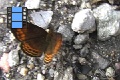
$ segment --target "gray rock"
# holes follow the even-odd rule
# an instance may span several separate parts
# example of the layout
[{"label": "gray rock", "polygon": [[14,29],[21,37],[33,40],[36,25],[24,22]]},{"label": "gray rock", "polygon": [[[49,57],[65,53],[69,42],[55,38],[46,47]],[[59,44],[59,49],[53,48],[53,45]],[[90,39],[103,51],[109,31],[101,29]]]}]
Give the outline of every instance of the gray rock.
[{"label": "gray rock", "polygon": [[80,34],[76,36],[74,42],[76,44],[84,44],[89,38],[89,34]]},{"label": "gray rock", "polygon": [[61,25],[58,30],[57,32],[62,34],[63,36],[63,41],[71,41],[74,34],[74,33],[71,28],[70,26],[66,25]]},{"label": "gray rock", "polygon": [[19,59],[18,50],[11,50],[9,53],[8,61],[10,66],[11,67],[15,66],[19,64]]},{"label": "gray rock", "polygon": [[41,0],[33,0],[35,1],[31,0],[27,0],[25,3],[25,7],[27,7],[27,9],[35,9],[39,8],[39,5]]},{"label": "gray rock", "polygon": [[53,69],[49,69],[49,73],[52,78],[54,75],[54,70]]},{"label": "gray rock", "polygon": [[63,73],[64,74],[59,73],[56,71],[55,70],[54,76],[54,80],[73,80],[73,73],[72,72],[73,68],[72,67],[68,67]]},{"label": "gray rock", "polygon": [[86,32],[90,33],[94,31],[95,31],[96,27],[95,26],[95,19],[91,10],[92,9],[84,9],[82,10],[81,10],[75,14],[75,16],[72,23],[72,27],[73,31],[80,33]]},{"label": "gray rock", "polygon": [[39,12],[35,12],[31,14],[30,14],[32,18],[34,23],[36,23],[34,24],[43,28],[43,29],[47,29],[50,22],[52,18],[53,12],[51,11],[41,11]]},{"label": "gray rock", "polygon": [[97,8],[93,10],[94,14],[95,18],[96,17],[98,25],[97,23],[97,30],[98,34],[97,34],[99,39],[104,41],[105,40],[109,39],[111,36],[115,36],[119,34],[120,34],[120,11],[115,11],[112,7],[111,5],[110,7],[110,5],[106,3],[107,4],[103,4]]},{"label": "gray rock", "polygon": [[74,45],[72,46],[76,49],[81,49],[82,47],[82,45]]},{"label": "gray rock", "polygon": [[98,63],[100,69],[104,69],[108,66],[110,62],[106,59],[105,59],[101,56],[95,52],[92,52],[92,56],[94,60]]},{"label": "gray rock", "polygon": [[80,56],[82,57],[86,57],[89,52],[88,46],[86,44],[80,51]]}]

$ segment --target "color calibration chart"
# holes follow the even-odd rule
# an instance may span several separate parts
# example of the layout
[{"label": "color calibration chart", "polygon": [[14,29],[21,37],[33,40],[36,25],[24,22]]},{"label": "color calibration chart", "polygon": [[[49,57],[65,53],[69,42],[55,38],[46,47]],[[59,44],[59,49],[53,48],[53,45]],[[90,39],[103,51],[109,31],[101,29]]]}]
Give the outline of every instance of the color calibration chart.
[{"label": "color calibration chart", "polygon": [[23,22],[27,22],[27,8],[25,7],[7,7],[7,26],[13,28],[23,28],[23,25],[26,24],[27,26],[27,23],[23,23]]}]

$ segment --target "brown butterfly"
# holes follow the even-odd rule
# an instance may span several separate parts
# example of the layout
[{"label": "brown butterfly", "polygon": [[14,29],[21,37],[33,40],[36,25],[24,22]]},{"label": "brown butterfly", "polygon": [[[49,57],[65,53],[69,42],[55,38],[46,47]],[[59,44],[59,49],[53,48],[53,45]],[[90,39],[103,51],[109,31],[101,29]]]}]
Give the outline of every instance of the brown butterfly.
[{"label": "brown butterfly", "polygon": [[44,51],[45,54],[44,61],[47,63],[51,62],[53,57],[54,57],[55,53],[56,55],[61,46],[62,42],[62,35],[59,33],[58,33],[51,31],[48,33],[42,28],[35,25],[31,23],[26,22],[27,24],[28,25],[24,24],[23,23],[23,28],[11,28],[11,30],[14,35],[21,43],[21,48],[25,54],[26,54],[32,57],[37,57],[41,56]]}]

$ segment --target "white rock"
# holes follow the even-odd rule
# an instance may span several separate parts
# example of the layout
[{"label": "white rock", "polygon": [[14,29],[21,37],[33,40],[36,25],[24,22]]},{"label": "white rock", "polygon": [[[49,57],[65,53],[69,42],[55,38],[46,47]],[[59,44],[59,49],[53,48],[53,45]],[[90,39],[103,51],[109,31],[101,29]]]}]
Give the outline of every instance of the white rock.
[{"label": "white rock", "polygon": [[37,80],[45,80],[45,78],[42,74],[38,73],[37,76]]},{"label": "white rock", "polygon": [[118,36],[116,35],[120,34],[120,11],[118,11],[114,10],[112,6],[106,3],[101,5],[100,6],[93,10],[95,18],[97,19],[97,24],[98,22],[97,27],[97,31],[98,39],[103,41],[108,39],[113,36]]},{"label": "white rock", "polygon": [[115,73],[115,71],[112,67],[108,67],[106,71],[106,76],[109,77],[114,77]]},{"label": "white rock", "polygon": [[20,63],[19,62],[18,50],[11,50],[11,52],[9,54],[8,60],[10,67],[12,67]]},{"label": "white rock", "polygon": [[21,75],[26,76],[28,72],[28,69],[24,67],[25,68],[21,68],[20,73]]},{"label": "white rock", "polygon": [[89,33],[93,32],[93,30],[94,32],[96,28],[95,25],[95,19],[92,13],[91,9],[84,9],[82,10],[81,10],[75,14],[75,16],[72,23],[72,27],[73,31],[80,33],[82,33],[86,31]]},{"label": "white rock", "polygon": [[47,29],[50,22],[52,18],[53,12],[54,11],[42,11],[38,12],[35,12],[31,14],[31,16],[35,25],[42,27],[43,29]]},{"label": "white rock", "polygon": [[27,7],[27,9],[34,9],[39,8],[39,5],[41,0],[27,0],[25,3],[25,7]]}]

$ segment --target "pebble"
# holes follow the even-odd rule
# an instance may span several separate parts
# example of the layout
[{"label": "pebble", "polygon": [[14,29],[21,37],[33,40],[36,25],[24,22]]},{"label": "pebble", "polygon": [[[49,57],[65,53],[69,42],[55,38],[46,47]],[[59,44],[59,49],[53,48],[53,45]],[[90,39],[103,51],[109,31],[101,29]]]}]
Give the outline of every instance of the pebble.
[{"label": "pebble", "polygon": [[79,59],[79,64],[80,62],[82,66],[83,65],[87,63],[86,59],[81,57],[79,57],[78,61]]},{"label": "pebble", "polygon": [[93,77],[93,79],[91,80],[101,80],[97,77]]},{"label": "pebble", "polygon": [[105,59],[101,56],[95,52],[92,52],[93,59],[97,62],[100,69],[104,69],[109,65],[110,61],[109,61],[106,59]]},{"label": "pebble", "polygon": [[108,67],[106,70],[106,76],[109,77],[114,77],[115,75],[115,71],[112,67]]},{"label": "pebble", "polygon": [[54,75],[54,70],[53,69],[49,69],[49,73],[52,78]]},{"label": "pebble", "polygon": [[21,67],[20,73],[22,76],[26,76],[29,70],[28,69],[28,68],[23,67],[22,69]]},{"label": "pebble", "polygon": [[38,26],[44,28],[42,29],[47,29],[50,22],[52,18],[53,12],[54,11],[38,11],[40,12],[35,12],[29,15],[32,17],[34,24]]},{"label": "pebble", "polygon": [[42,0],[27,0],[25,3],[25,7],[27,7],[27,9],[38,9],[40,4],[40,1]]},{"label": "pebble", "polygon": [[103,4],[93,10],[95,18],[97,19],[97,24],[98,22],[97,27],[97,33],[98,39],[104,41],[108,39],[112,36],[116,36],[116,35],[120,34],[120,24],[119,26],[120,20],[120,11],[115,11],[112,7],[112,6],[106,3],[104,4]]},{"label": "pebble", "polygon": [[2,17],[0,17],[0,23],[3,23],[4,21]]},{"label": "pebble", "polygon": [[87,76],[83,74],[78,74],[77,76],[79,80],[86,80],[87,78]]},{"label": "pebble", "polygon": [[57,32],[62,34],[63,36],[63,41],[70,41],[71,43],[72,38],[74,34],[74,33],[71,28],[70,25],[61,25],[58,30]]},{"label": "pebble", "polygon": [[69,67],[65,70],[64,75],[62,80],[73,80],[73,76],[72,71],[73,70],[72,67]]},{"label": "pebble", "polygon": [[77,44],[73,45],[74,49],[81,49],[82,47],[82,45],[75,45]]},{"label": "pebble", "polygon": [[9,53],[8,61],[10,66],[11,67],[15,66],[19,64],[19,59],[18,50],[11,50]]},{"label": "pebble", "polygon": [[116,63],[115,62],[115,66],[116,70],[119,70],[120,68],[120,62]]},{"label": "pebble", "polygon": [[74,40],[74,43],[77,44],[84,44],[89,38],[89,34],[80,34],[76,36]]},{"label": "pebble", "polygon": [[42,74],[38,73],[37,76],[37,80],[45,80],[45,78]]},{"label": "pebble", "polygon": [[31,63],[26,66],[30,69],[33,69],[35,67],[33,63]]},{"label": "pebble", "polygon": [[72,26],[71,24],[73,31],[80,33],[81,33],[85,32],[90,33],[96,30],[95,21],[95,17],[94,17],[92,12],[91,9],[83,9],[81,10],[75,14],[75,16],[72,22]]},{"label": "pebble", "polygon": [[86,57],[89,52],[89,51],[88,47],[89,49],[88,45],[85,45],[80,51],[80,56],[82,57]]}]

